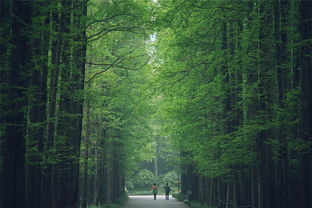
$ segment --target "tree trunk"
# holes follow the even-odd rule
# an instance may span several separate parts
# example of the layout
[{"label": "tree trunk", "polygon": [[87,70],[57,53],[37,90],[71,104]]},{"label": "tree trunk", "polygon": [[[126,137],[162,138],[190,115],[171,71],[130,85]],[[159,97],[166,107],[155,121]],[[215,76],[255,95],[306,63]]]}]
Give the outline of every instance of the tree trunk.
[{"label": "tree trunk", "polygon": [[[42,190],[41,183],[42,177],[41,154],[43,153],[43,149],[46,124],[46,113],[47,91],[48,56],[48,49],[49,37],[45,31],[47,28],[43,30],[39,30],[36,32],[39,37],[33,41],[32,55],[33,59],[33,67],[29,89],[29,101],[30,107],[29,111],[28,132],[27,138],[28,142],[27,162],[27,184],[26,191],[27,207],[32,208],[41,208],[41,198]],[[38,27],[43,28],[49,25],[49,12],[42,12],[42,7],[47,6],[47,2],[42,4],[34,4],[34,13],[33,17],[37,17],[40,16],[45,18],[41,21],[37,23]]]},{"label": "tree trunk", "polygon": [[70,114],[76,115],[70,118],[70,122],[73,126],[69,133],[69,143],[72,148],[72,154],[74,158],[72,162],[73,167],[70,171],[70,177],[72,178],[71,191],[70,207],[79,207],[79,161],[81,140],[83,107],[84,97],[83,91],[84,89],[85,71],[86,49],[87,45],[86,36],[86,28],[85,19],[87,15],[87,2],[81,0],[81,1],[73,1],[73,7],[76,8],[73,13],[73,25],[76,30],[74,36],[74,43],[76,44],[73,48],[73,62],[70,81],[72,85],[71,92],[75,95],[80,95],[75,97],[74,96],[70,96],[69,104],[70,108]]},{"label": "tree trunk", "polygon": [[[52,31],[51,40],[51,67],[49,75],[48,103],[47,112],[47,126],[46,139],[44,147],[45,156],[44,157],[44,163],[45,167],[42,184],[43,186],[43,199],[42,206],[46,208],[54,208],[56,203],[55,192],[54,187],[55,172],[55,168],[48,159],[56,156],[53,152],[53,147],[55,140],[56,121],[57,91],[58,81],[59,77],[60,65],[61,43],[62,37],[60,32],[60,28],[59,13],[55,7],[51,12],[51,27]],[[54,6],[59,2],[56,0],[50,0],[51,6]]]},{"label": "tree trunk", "polygon": [[156,143],[155,153],[154,162],[154,176],[157,181],[159,174],[158,163],[158,159],[159,145],[160,144]]},{"label": "tree trunk", "polygon": [[312,156],[311,145],[312,137],[312,110],[312,72],[311,68],[312,64],[312,45],[311,41],[312,37],[312,1],[301,0],[299,4],[300,32],[301,41],[302,45],[301,45],[299,54],[300,64],[300,116],[299,121],[300,131],[300,137],[309,147],[309,151],[308,151],[302,155],[300,176],[301,180],[301,194],[300,192],[301,197],[300,201],[301,207],[312,207]]},{"label": "tree trunk", "polygon": [[[2,131],[1,136],[1,141],[4,143],[2,147],[3,149],[2,158],[3,162],[3,166],[1,186],[1,207],[14,207],[25,208],[25,201],[25,146],[27,102],[26,90],[30,73],[31,61],[31,44],[30,27],[32,24],[32,2],[18,1],[13,1],[11,9],[12,15],[11,32],[11,43],[13,46],[11,50],[9,64],[6,66],[10,68],[7,72],[7,77],[6,77],[8,89],[6,96],[8,102],[1,104],[1,110],[7,113],[3,114],[1,111],[1,127]],[[5,2],[1,4],[1,12],[4,7],[9,5]],[[7,7],[5,9],[11,10]]]},{"label": "tree trunk", "polygon": [[73,191],[71,185],[72,187],[72,181],[75,180],[74,176],[70,174],[71,170],[74,168],[72,162],[74,156],[71,151],[72,145],[70,136],[70,131],[73,127],[73,125],[70,121],[70,97],[72,93],[70,90],[70,86],[72,83],[70,81],[71,65],[70,67],[71,47],[70,49],[72,43],[70,30],[71,24],[71,1],[62,0],[61,3],[60,26],[59,32],[62,37],[61,42],[60,61],[61,59],[60,69],[59,90],[58,88],[59,98],[58,115],[58,120],[56,128],[57,132],[56,131],[55,147],[58,154],[61,160],[60,162],[56,164],[56,171],[55,184],[54,188],[56,195],[56,201],[57,207],[68,208],[75,208],[71,202],[73,199],[72,195]]},{"label": "tree trunk", "polygon": [[[0,104],[0,132],[5,132],[5,121],[7,116],[6,113],[8,109],[8,104],[9,102],[7,94],[10,86],[8,86],[8,74],[10,69],[9,64],[10,66],[10,58],[9,54],[10,54],[11,48],[7,40],[10,40],[12,34],[6,31],[11,31],[11,6],[8,1],[0,1],[0,26],[1,24],[0,32],[0,36],[3,38],[0,38],[0,93],[1,97]],[[4,196],[3,192],[4,190],[2,185],[5,180],[3,174],[4,169],[3,165],[4,163],[3,159],[5,150],[5,143],[6,137],[1,134],[0,137],[0,205],[2,205],[2,199]]]},{"label": "tree trunk", "polygon": [[[81,206],[82,208],[86,208],[87,206],[87,194],[88,176],[88,168],[89,150],[89,143],[91,134],[90,121],[90,107],[91,107],[90,103],[90,99],[87,100],[86,111],[86,128],[85,143],[84,141],[85,147],[84,155],[83,176],[83,180],[82,193],[82,197],[81,202],[82,200]],[[90,89],[90,86],[89,87]]]}]

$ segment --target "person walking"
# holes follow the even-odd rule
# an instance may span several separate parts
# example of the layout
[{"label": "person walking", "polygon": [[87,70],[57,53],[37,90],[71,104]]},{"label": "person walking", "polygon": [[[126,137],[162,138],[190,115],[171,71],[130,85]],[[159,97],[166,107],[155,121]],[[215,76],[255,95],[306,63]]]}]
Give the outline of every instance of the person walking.
[{"label": "person walking", "polygon": [[171,188],[168,184],[167,182],[165,188],[164,186],[165,190],[165,196],[166,200],[169,200],[169,194],[171,190]]},{"label": "person walking", "polygon": [[156,183],[154,183],[154,185],[152,187],[152,191],[154,196],[154,200],[156,200],[156,197],[158,192],[158,188]]}]

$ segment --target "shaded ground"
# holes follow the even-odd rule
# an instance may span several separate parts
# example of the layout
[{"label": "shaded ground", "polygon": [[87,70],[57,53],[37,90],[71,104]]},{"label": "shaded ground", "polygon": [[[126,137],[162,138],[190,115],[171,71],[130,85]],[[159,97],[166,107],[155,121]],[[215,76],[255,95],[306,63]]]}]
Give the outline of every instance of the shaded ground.
[{"label": "shaded ground", "polygon": [[183,202],[179,202],[175,199],[170,196],[170,200],[165,200],[165,199],[164,195],[161,195],[157,196],[157,200],[154,200],[152,195],[142,195],[140,196],[129,196],[129,199],[124,208],[187,208],[187,207]]}]

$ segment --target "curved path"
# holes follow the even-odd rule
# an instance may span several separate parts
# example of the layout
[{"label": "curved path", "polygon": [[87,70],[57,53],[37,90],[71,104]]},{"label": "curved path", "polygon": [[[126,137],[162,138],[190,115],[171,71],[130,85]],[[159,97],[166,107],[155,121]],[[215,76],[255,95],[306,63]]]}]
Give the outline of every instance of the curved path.
[{"label": "curved path", "polygon": [[179,202],[175,199],[170,196],[170,199],[166,201],[164,195],[161,195],[157,196],[157,200],[154,200],[152,195],[142,195],[140,196],[129,196],[129,199],[124,208],[188,208],[183,202]]}]

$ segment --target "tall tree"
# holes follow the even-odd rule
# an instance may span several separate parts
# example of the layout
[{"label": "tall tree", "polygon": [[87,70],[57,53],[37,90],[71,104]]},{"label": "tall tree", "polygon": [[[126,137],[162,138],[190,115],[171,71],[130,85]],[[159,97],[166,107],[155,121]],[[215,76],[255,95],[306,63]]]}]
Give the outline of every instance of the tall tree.
[{"label": "tall tree", "polygon": [[[308,1],[301,0],[299,3],[299,22],[300,40],[299,61],[300,73],[299,77],[300,95],[300,115],[299,128],[300,136],[303,142],[307,144],[311,142],[312,131],[310,126],[312,125],[312,117],[311,110],[312,106],[311,65],[312,61],[311,52],[312,46],[311,42],[312,36],[312,21],[311,23],[312,16],[311,12],[312,6],[312,2]],[[312,192],[311,188],[312,182],[311,178],[312,174],[312,169],[311,162],[312,160],[311,147],[308,147],[307,152],[302,155],[301,161],[301,168],[300,175],[302,179],[300,182],[301,207],[307,207],[312,206],[312,199],[311,201]]]},{"label": "tall tree", "polygon": [[27,186],[26,191],[27,207],[41,208],[41,200],[37,200],[41,198],[42,189],[41,185],[42,179],[42,174],[43,170],[41,164],[41,160],[43,149],[46,125],[47,80],[48,68],[49,35],[49,28],[48,28],[50,20],[49,10],[44,7],[49,6],[49,2],[36,2],[34,5],[32,20],[33,18],[33,25],[36,25],[38,29],[32,33],[33,42],[32,40],[32,68],[29,87],[28,86],[29,111],[27,141],[27,152],[26,156],[27,166]]},{"label": "tall tree", "polygon": [[[7,45],[4,49],[4,56],[9,54],[8,62],[2,64],[5,68],[0,71],[4,77],[2,79],[6,85],[2,84],[6,91],[1,90],[2,94],[1,105],[1,140],[3,144],[1,149],[2,151],[3,170],[1,176],[1,207],[25,207],[25,188],[26,184],[25,167],[25,156],[26,150],[25,143],[26,139],[27,97],[27,89],[31,68],[31,45],[32,19],[32,14],[33,6],[32,2],[19,1],[5,2],[1,2],[1,23],[8,24],[3,21],[9,21],[10,26],[6,27],[7,31],[2,31],[1,35],[5,32],[10,34],[10,36],[4,35],[11,46]],[[1,43],[2,47],[6,45],[2,40]]]},{"label": "tall tree", "polygon": [[[305,4],[304,8],[310,8],[306,1],[230,1],[209,1],[179,2],[161,1],[158,5],[159,12],[156,21],[158,28],[158,61],[155,65],[158,73],[157,82],[161,83],[161,95],[164,101],[163,108],[170,135],[181,148],[183,160],[188,161],[182,166],[185,170],[182,180],[184,194],[188,188],[194,193],[192,199],[205,202],[212,206],[239,206],[243,205],[258,207],[295,207],[296,205],[287,200],[279,200],[293,194],[303,202],[300,206],[305,208],[310,191],[303,183],[308,185],[311,181],[301,180],[310,174],[310,168],[301,169],[303,163],[309,161],[310,149],[308,143],[298,131],[305,126],[300,124],[309,121],[307,113],[303,122],[301,112],[307,112],[307,99],[309,92],[303,83],[307,83],[301,75],[307,72],[300,67],[300,71],[295,69],[304,63],[299,61],[303,55],[305,60],[309,60],[309,51],[298,53],[309,48],[310,33],[308,21],[310,17],[301,4]],[[194,175],[199,184],[194,187],[187,186],[187,182]],[[205,193],[197,195],[198,190]],[[186,165],[191,162],[194,166]],[[206,191],[203,186],[209,187]],[[304,77],[310,77],[307,73]],[[302,190],[299,194],[297,190]]]}]

